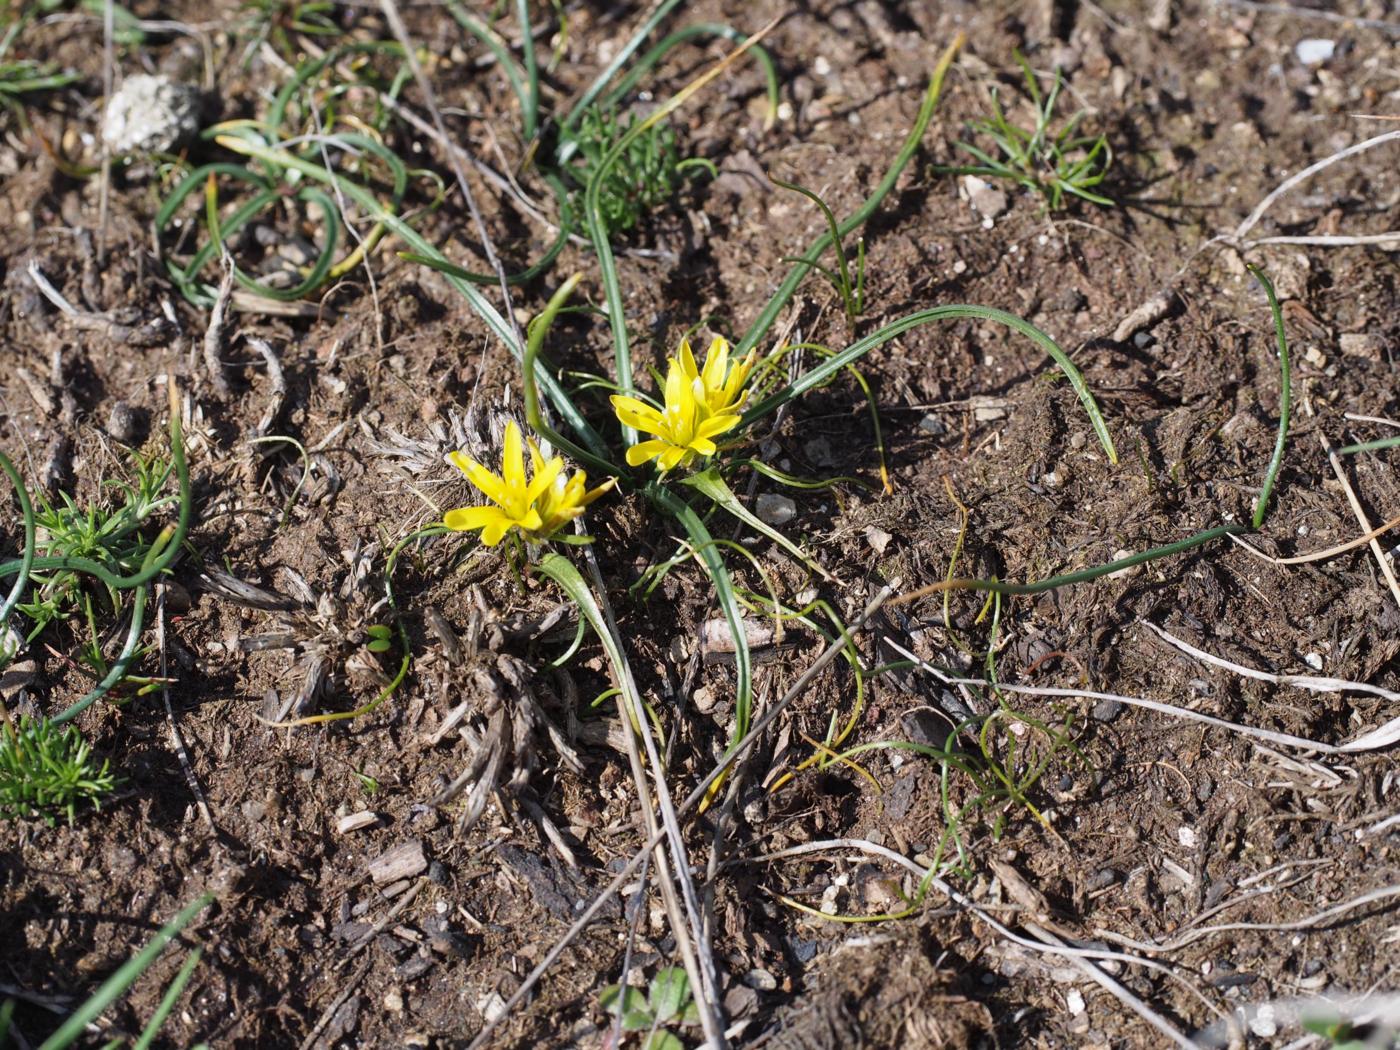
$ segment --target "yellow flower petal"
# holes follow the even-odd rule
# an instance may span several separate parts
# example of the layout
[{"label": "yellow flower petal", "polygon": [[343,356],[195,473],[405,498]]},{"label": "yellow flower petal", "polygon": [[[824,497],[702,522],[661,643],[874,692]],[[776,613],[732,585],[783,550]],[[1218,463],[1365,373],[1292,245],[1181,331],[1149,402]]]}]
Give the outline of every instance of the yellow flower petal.
[{"label": "yellow flower petal", "polygon": [[541,470],[537,468],[534,476],[526,490],[526,499],[528,503],[533,503],[544,493],[548,490],[564,468],[564,460],[557,456],[547,462]]},{"label": "yellow flower petal", "polygon": [[702,375],[705,387],[709,390],[717,390],[722,387],[728,369],[729,351],[729,343],[721,337],[716,337],[712,342],[707,352],[706,359]]},{"label": "yellow flower petal", "polygon": [[498,520],[506,520],[504,514],[499,508],[491,506],[476,506],[450,510],[444,515],[443,524],[452,531],[472,531],[484,528],[489,524]]},{"label": "yellow flower petal", "polygon": [[[586,506],[613,489],[617,483],[617,478],[608,478],[604,483],[582,493],[579,498],[579,502]],[[581,471],[575,477],[580,479],[585,478]]]},{"label": "yellow flower petal", "polygon": [[637,466],[659,456],[673,447],[670,443],[662,440],[651,440],[638,443],[628,448],[626,454],[626,460],[629,466]]},{"label": "yellow flower petal", "polygon": [[481,542],[488,547],[496,546],[514,524],[502,514],[499,519],[495,519],[485,524],[481,533]]},{"label": "yellow flower petal", "polygon": [[678,364],[687,379],[696,379],[700,375],[687,337],[683,338],[680,345]]},{"label": "yellow flower petal", "polygon": [[466,475],[473,485],[491,500],[499,504],[504,502],[506,495],[506,486],[501,478],[473,459],[461,452],[453,452],[448,457],[449,461]]},{"label": "yellow flower petal", "polygon": [[686,460],[689,454],[687,449],[676,445],[668,445],[657,458],[662,469],[668,471],[675,468],[682,460]]},{"label": "yellow flower petal", "polygon": [[522,440],[520,429],[513,420],[507,423],[504,435],[502,463],[502,478],[508,493],[514,494],[526,486]]},{"label": "yellow flower petal", "polygon": [[653,434],[662,434],[665,430],[665,424],[662,414],[652,407],[634,398],[614,394],[610,399],[619,420],[625,425]]},{"label": "yellow flower petal", "polygon": [[711,438],[727,432],[737,426],[740,421],[740,416],[731,414],[712,416],[701,422],[697,428],[696,435],[697,439]]}]

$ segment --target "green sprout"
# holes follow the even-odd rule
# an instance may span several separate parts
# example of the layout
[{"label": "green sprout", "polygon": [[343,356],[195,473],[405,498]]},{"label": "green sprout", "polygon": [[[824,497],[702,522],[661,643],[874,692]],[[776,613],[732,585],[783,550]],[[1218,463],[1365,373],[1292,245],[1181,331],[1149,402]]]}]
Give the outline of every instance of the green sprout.
[{"label": "green sprout", "polygon": [[1012,123],[1004,112],[996,87],[990,92],[991,117],[973,122],[971,129],[991,139],[1000,154],[996,156],[970,143],[959,140],[956,146],[977,160],[978,164],[938,169],[952,174],[967,174],[1010,181],[1041,195],[1052,212],[1062,209],[1066,193],[1103,206],[1113,206],[1114,201],[1090,190],[1104,181],[1114,157],[1105,135],[1095,137],[1076,134],[1086,111],[1079,110],[1057,129],[1052,126],[1064,75],[1057,68],[1049,95],[1042,95],[1036,76],[1024,56],[1018,51],[1014,56],[1020,66],[1034,113],[1034,125],[1028,129]]},{"label": "green sprout", "polygon": [[[49,720],[55,723],[68,722],[123,681],[138,652],[151,585],[168,568],[187,536],[192,513],[191,483],[185,453],[177,385],[168,382],[171,451],[169,465],[156,466],[139,459],[136,483],[111,482],[125,497],[117,512],[81,511],[69,500],[58,507],[44,503],[45,527],[58,530],[44,535],[42,555],[37,516],[24,481],[10,459],[0,452],[0,470],[8,479],[18,502],[24,538],[21,557],[0,563],[0,578],[15,577],[0,608],[0,638],[6,639],[0,654],[0,670],[20,651],[9,622],[30,583],[38,583],[37,593],[25,608],[36,620],[36,631],[69,608],[65,603],[79,593],[79,573],[104,585],[114,608],[120,607],[120,593],[131,592],[129,628],[120,654],[111,662],[101,681],[85,695]],[[177,507],[176,524],[166,526],[152,539],[144,539],[138,530],[152,513],[173,502]],[[157,492],[173,472],[178,482],[179,496],[163,497]]]},{"label": "green sprout", "polygon": [[107,760],[98,763],[89,746],[75,727],[57,725],[45,719],[35,720],[22,713],[14,724],[7,715],[0,726],[0,814],[9,819],[41,818],[54,825],[58,814],[65,815],[70,825],[74,823],[78,806],[87,801],[100,810],[102,800],[112,792],[116,784]]},{"label": "green sprout", "polygon": [[22,128],[26,126],[24,102],[26,96],[64,87],[82,78],[77,72],[61,69],[53,64],[25,58],[14,59],[8,58],[10,50],[29,16],[14,19],[0,38],[0,108],[11,113]]},{"label": "green sprout", "polygon": [[353,775],[357,780],[366,795],[373,796],[377,794],[380,790],[381,786],[378,779],[361,771],[352,770]]},{"label": "green sprout", "polygon": [[605,985],[600,994],[600,1006],[619,1019],[623,1032],[646,1033],[641,1050],[682,1050],[684,1044],[666,1025],[694,1026],[700,1023],[698,1010],[694,1001],[686,972],[677,966],[660,969],[650,982],[645,997],[640,989],[631,987],[621,988],[615,984]]},{"label": "green sprout", "polygon": [[293,43],[293,36],[324,37],[336,35],[342,31],[334,19],[337,4],[331,0],[251,0],[244,5],[242,13],[251,28],[251,40],[244,53],[250,57],[256,48],[266,41],[271,43],[281,55],[290,58],[298,55],[301,49]]}]

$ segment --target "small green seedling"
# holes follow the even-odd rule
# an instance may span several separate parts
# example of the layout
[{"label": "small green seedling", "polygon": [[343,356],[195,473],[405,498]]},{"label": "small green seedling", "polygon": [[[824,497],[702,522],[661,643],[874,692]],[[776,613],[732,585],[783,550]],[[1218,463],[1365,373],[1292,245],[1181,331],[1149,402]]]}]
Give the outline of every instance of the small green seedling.
[{"label": "small green seedling", "polygon": [[996,157],[971,143],[960,141],[955,145],[979,161],[976,165],[939,169],[953,174],[968,174],[1011,181],[1043,196],[1050,211],[1061,210],[1066,193],[1103,206],[1112,206],[1114,201],[1090,190],[1104,181],[1114,157],[1105,135],[1094,137],[1075,134],[1086,111],[1077,111],[1057,130],[1052,129],[1056,105],[1064,83],[1062,72],[1057,68],[1049,95],[1042,95],[1036,76],[1024,56],[1018,52],[1014,55],[1021,69],[1034,114],[1034,126],[1028,129],[1011,123],[1002,107],[997,89],[993,88],[990,95],[992,117],[971,123],[973,130],[993,140],[1000,155]]},{"label": "small green seedling", "polygon": [[99,765],[86,742],[75,727],[63,726],[21,715],[15,724],[7,718],[0,726],[0,815],[10,819],[42,818],[54,826],[58,814],[65,815],[70,825],[75,822],[77,807],[84,802],[91,802],[96,809],[117,784],[106,759]]},{"label": "small green seedling", "polygon": [[601,1006],[615,1016],[620,1016],[621,1026],[625,1032],[647,1032],[641,1050],[683,1050],[684,1043],[665,1025],[693,1026],[699,1024],[699,1013],[690,991],[688,978],[684,970],[677,967],[662,968],[651,981],[646,996],[637,988],[620,989],[616,984],[605,986],[600,997]]},{"label": "small green seedling", "polygon": [[1372,1039],[1359,1037],[1355,1027],[1349,1021],[1334,1019],[1305,1018],[1302,1023],[1302,1027],[1309,1032],[1329,1040],[1332,1050],[1366,1050],[1370,1047],[1385,1045]]},{"label": "small green seedling", "polygon": [[360,771],[352,771],[355,778],[356,778],[365,794],[371,796],[376,795],[380,789],[380,784],[377,778]]}]

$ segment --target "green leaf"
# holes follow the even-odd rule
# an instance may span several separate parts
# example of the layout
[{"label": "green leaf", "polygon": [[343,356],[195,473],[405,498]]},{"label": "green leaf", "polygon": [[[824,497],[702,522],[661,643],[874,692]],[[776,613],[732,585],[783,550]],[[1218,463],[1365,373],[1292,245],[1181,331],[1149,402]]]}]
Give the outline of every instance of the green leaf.
[{"label": "green leaf", "polygon": [[735,726],[730,743],[731,748],[748,732],[752,703],[752,664],[744,627],[743,613],[734,590],[733,583],[713,538],[701,519],[685,501],[663,485],[652,483],[646,490],[649,497],[658,507],[675,518],[686,532],[715,589],[717,602],[724,616],[735,645],[736,687]]},{"label": "green leaf", "polygon": [[888,324],[848,347],[746,411],[741,419],[741,426],[749,426],[785,403],[822,384],[838,371],[859,359],[873,349],[916,327],[936,321],[969,318],[990,321],[1004,325],[1032,340],[1051,357],[1063,372],[1078,395],[1093,428],[1110,461],[1116,465],[1118,456],[1102,414],[1080,371],[1052,338],[1022,318],[998,309],[964,304],[954,304],[917,311]]},{"label": "green leaf", "polygon": [[689,980],[683,968],[669,967],[660,970],[652,980],[649,991],[649,1003],[654,1016],[662,1023],[668,1022],[677,1015],[690,997]]},{"label": "green leaf", "polygon": [[134,983],[156,960],[168,944],[202,911],[214,901],[213,894],[204,894],[183,909],[158,932],[148,945],[115,972],[99,988],[61,1027],[40,1046],[40,1050],[56,1050],[73,1045],[80,1039],[89,1024],[99,1016]]},{"label": "green leaf", "polygon": [[373,653],[383,653],[392,650],[392,640],[385,638],[376,638],[367,643],[367,649]]},{"label": "green leaf", "polygon": [[392,635],[392,629],[387,625],[377,624],[366,628],[366,633],[373,638],[390,638]]},{"label": "green leaf", "polygon": [[678,1037],[671,1033],[663,1030],[658,1030],[650,1034],[643,1045],[643,1050],[684,1050],[684,1045]]},{"label": "green leaf", "polygon": [[812,559],[797,545],[760,519],[746,508],[720,476],[717,466],[707,470],[682,479],[683,483],[700,492],[731,515],[777,543],[813,571],[829,582],[836,582],[833,576]]},{"label": "green leaf", "polygon": [[640,989],[629,987],[620,996],[618,985],[612,984],[605,987],[600,994],[600,1003],[604,1009],[616,1016],[620,1013],[623,1030],[632,1031],[649,1030],[653,1025],[653,1017],[647,1005],[646,999]]}]

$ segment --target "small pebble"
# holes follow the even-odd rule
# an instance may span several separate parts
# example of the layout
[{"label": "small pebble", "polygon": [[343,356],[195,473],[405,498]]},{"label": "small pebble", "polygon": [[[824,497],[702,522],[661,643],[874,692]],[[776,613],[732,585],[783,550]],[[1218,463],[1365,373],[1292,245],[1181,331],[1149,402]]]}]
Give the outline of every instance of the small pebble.
[{"label": "small pebble", "polygon": [[937,416],[933,414],[929,414],[924,416],[919,425],[921,430],[931,435],[938,436],[946,433],[948,429],[947,425]]},{"label": "small pebble", "polygon": [[1009,207],[1007,195],[1002,189],[974,175],[964,175],[962,182],[962,191],[974,209],[986,220],[993,220],[1003,214]]},{"label": "small pebble", "polygon": [[168,77],[137,74],[126,78],[110,99],[105,111],[102,137],[116,154],[157,152],[167,154],[199,131],[201,103],[200,93],[193,87],[172,81]]},{"label": "small pebble", "polygon": [[136,413],[126,401],[119,400],[113,404],[110,411],[106,428],[109,435],[121,444],[130,445],[134,443],[137,437],[137,422]]},{"label": "small pebble", "polygon": [[893,537],[890,533],[875,526],[871,526],[865,530],[866,539],[877,555],[883,556]]},{"label": "small pebble", "polygon": [[743,978],[743,984],[758,991],[775,991],[778,985],[776,978],[767,970],[760,968],[756,968],[749,971]]},{"label": "small pebble", "polygon": [[1108,887],[1114,884],[1119,878],[1118,872],[1111,868],[1103,868],[1098,871],[1088,880],[1086,887],[1089,892],[1094,892]]},{"label": "small pebble", "polygon": [[376,813],[367,810],[344,816],[338,820],[336,826],[337,833],[344,834],[378,824],[379,817]]},{"label": "small pebble", "polygon": [[1255,1035],[1261,1038],[1270,1038],[1276,1035],[1278,1031],[1278,1025],[1274,1005],[1266,1003],[1260,1006],[1254,1017],[1250,1019],[1249,1024],[1250,1031]]},{"label": "small pebble", "polygon": [[796,516],[797,510],[795,502],[786,496],[770,493],[762,493],[757,496],[755,503],[755,510],[758,517],[764,522],[775,526],[784,524],[790,521]]}]

